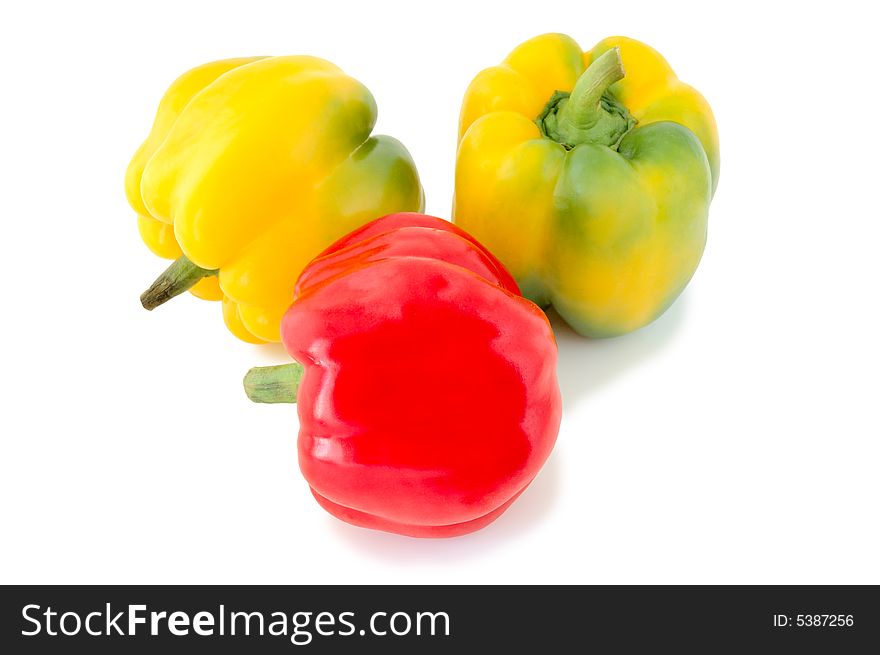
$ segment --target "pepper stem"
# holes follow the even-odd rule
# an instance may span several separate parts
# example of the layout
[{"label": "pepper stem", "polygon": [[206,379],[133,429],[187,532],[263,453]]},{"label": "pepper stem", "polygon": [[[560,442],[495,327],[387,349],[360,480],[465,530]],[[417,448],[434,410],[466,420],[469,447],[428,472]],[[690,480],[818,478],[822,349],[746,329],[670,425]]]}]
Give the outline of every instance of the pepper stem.
[{"label": "pepper stem", "polygon": [[189,260],[186,256],[182,255],[167,268],[140,297],[143,307],[148,310],[152,310],[191,288],[200,280],[209,276],[218,274],[218,270],[212,270],[201,268]]},{"label": "pepper stem", "polygon": [[599,120],[601,113],[600,101],[603,95],[612,84],[624,78],[625,74],[619,48],[615,47],[610,49],[593,61],[579,78],[570,94],[567,102],[559,111],[557,116],[559,129],[563,131],[575,131],[584,127],[589,128]]},{"label": "pepper stem", "polygon": [[550,99],[536,122],[544,134],[569,149],[584,143],[600,144],[616,149],[624,135],[637,123],[624,105],[609,93],[609,87],[626,76],[618,47],[614,47],[605,52],[593,61],[581,75],[570,94],[556,92]]},{"label": "pepper stem", "polygon": [[245,393],[251,401],[258,403],[296,403],[298,388],[304,372],[303,366],[297,363],[290,363],[281,365],[250,368],[244,378],[244,385]]}]

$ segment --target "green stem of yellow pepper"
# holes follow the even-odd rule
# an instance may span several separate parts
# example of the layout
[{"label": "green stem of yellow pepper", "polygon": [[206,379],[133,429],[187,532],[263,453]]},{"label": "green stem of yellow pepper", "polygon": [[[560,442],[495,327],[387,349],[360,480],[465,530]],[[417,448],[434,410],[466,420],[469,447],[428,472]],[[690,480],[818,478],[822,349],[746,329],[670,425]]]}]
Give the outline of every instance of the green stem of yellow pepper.
[{"label": "green stem of yellow pepper", "polygon": [[211,275],[217,275],[219,271],[206,269],[199,267],[189,260],[186,256],[182,255],[167,268],[140,297],[144,309],[151,310],[166,302],[172,298],[188,290],[200,280]]},{"label": "green stem of yellow pepper", "polygon": [[258,403],[296,403],[298,389],[304,370],[299,363],[290,363],[276,366],[255,367],[250,369],[245,376],[243,381],[246,394],[251,401]]},{"label": "green stem of yellow pepper", "polygon": [[624,105],[609,93],[609,86],[623,78],[625,74],[618,48],[611,48],[593,61],[579,78],[570,94],[557,91],[550,99],[536,122],[544,135],[558,142],[568,149],[586,143],[604,145],[616,150],[620,141],[636,122]]}]

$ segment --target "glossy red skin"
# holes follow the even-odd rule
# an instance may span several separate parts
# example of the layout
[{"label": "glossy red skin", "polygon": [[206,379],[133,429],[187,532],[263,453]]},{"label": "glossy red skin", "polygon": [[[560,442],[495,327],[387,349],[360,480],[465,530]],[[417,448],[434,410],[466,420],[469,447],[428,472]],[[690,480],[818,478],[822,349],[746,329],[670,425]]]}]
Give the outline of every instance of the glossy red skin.
[{"label": "glossy red skin", "polygon": [[332,245],[304,270],[297,284],[295,301],[283,319],[281,332],[285,348],[306,369],[298,393],[300,467],[318,502],[334,516],[356,525],[419,537],[451,537],[479,529],[499,516],[532,481],[553,447],[561,420],[561,399],[556,377],[557,348],[544,312],[521,296],[511,276],[493,256],[463,231],[443,219],[416,214],[395,214],[376,220]]}]

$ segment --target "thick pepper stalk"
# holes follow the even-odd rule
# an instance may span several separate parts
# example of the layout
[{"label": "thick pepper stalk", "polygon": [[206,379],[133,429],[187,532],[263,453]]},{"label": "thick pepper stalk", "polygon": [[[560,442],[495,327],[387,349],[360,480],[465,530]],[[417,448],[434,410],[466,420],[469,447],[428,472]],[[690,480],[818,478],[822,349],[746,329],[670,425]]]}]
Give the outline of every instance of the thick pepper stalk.
[{"label": "thick pepper stalk", "polygon": [[626,333],[652,322],[679,296],[698,266],[706,240],[708,209],[719,175],[718,135],[710,106],[695,89],[679,81],[663,57],[641,42],[621,37],[608,38],[585,54],[574,40],[561,34],[547,34],[518,46],[502,64],[482,71],[468,87],[461,111],[453,219],[491,249],[515,276],[525,296],[545,307],[551,304],[578,333],[596,338]]},{"label": "thick pepper stalk", "polygon": [[239,338],[250,342],[279,341],[280,320],[293,298],[293,282],[309,260],[339,237],[372,219],[394,211],[422,209],[425,201],[415,166],[407,150],[392,137],[370,135],[376,120],[376,104],[368,89],[327,61],[306,56],[231,59],[210,63],[187,72],[173,83],[160,103],[151,133],[132,159],[126,174],[126,194],[136,214],[142,239],[157,256],[176,260],[141,298],[148,310],[188,289],[201,298],[223,301],[223,315],[228,328]]},{"label": "thick pepper stalk", "polygon": [[282,343],[298,364],[252,369],[245,378],[246,392],[256,402],[297,402],[300,426],[298,446],[300,468],[319,504],[336,517],[355,525],[420,537],[450,537],[474,531],[493,521],[523,492],[548,457],[557,436],[561,414],[561,399],[556,377],[556,343],[543,311],[520,296],[516,283],[499,262],[474,239],[447,221],[418,214],[396,214],[377,220],[339,241],[306,267],[296,285],[296,298],[282,320]]}]

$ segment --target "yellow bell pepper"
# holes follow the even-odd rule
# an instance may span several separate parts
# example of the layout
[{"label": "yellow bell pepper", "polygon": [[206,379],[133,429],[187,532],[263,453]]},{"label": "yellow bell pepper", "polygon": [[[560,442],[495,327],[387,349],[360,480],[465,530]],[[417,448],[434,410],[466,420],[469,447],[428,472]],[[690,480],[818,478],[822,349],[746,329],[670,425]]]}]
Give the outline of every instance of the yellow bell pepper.
[{"label": "yellow bell pepper", "polygon": [[332,242],[371,219],[398,211],[422,211],[425,198],[414,163],[402,144],[389,136],[371,136],[377,113],[375,102],[368,89],[326,60],[305,56],[228,59],[207,64],[186,72],[171,85],[160,103],[152,130],[129,164],[125,184],[128,201],[137,214],[142,241],[158,256],[176,260],[141,298],[148,310],[188,289],[201,298],[222,301],[224,321],[235,335],[248,342],[280,341],[280,319],[292,301],[295,281],[305,264]]},{"label": "yellow bell pepper", "polygon": [[641,327],[658,317],[679,295],[695,271],[705,246],[708,209],[719,175],[718,135],[710,106],[695,89],[679,81],[663,57],[645,44],[623,37],[605,39],[587,53],[569,36],[548,33],[521,44],[499,65],[481,71],[469,86],[461,110],[453,220],[486,245],[512,272],[526,296],[542,306],[552,305],[578,333],[595,337],[619,335]]}]

